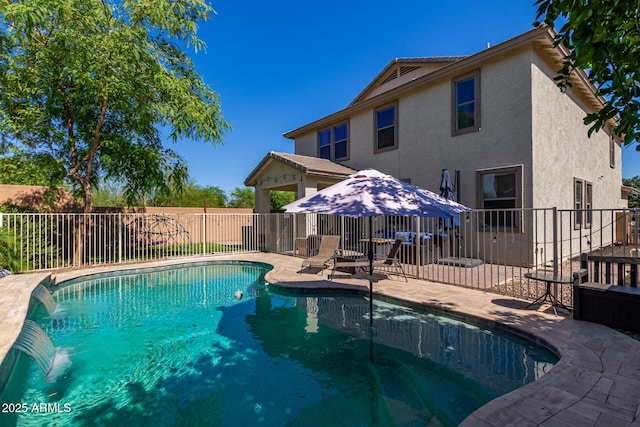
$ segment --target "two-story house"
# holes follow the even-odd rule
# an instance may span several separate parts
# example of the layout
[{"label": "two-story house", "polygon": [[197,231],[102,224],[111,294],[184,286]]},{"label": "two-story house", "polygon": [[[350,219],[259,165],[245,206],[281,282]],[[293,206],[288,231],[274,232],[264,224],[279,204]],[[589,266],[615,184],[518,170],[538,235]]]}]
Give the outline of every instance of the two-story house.
[{"label": "two-story house", "polygon": [[[600,109],[604,101],[597,96],[585,73],[580,71],[573,74],[570,87],[564,93],[557,88],[554,78],[568,50],[554,44],[555,31],[547,26],[540,26],[509,40],[467,57],[401,58],[392,60],[344,109],[285,133],[284,137],[295,140],[295,157],[304,163],[307,158],[323,159],[356,169],[374,168],[437,193],[442,169],[448,169],[453,176],[459,202],[475,209],[542,208],[577,209],[626,207],[622,192],[620,140],[608,128],[588,136],[583,120],[586,114]],[[279,189],[265,164],[277,157],[278,153],[270,153],[244,183],[256,187],[258,211],[269,189]],[[287,165],[301,175],[290,183],[300,198],[344,177],[325,175],[321,186],[305,180],[302,166]],[[509,214],[496,218],[498,228],[520,227]],[[590,217],[586,213],[574,217],[575,227],[586,227]]]}]

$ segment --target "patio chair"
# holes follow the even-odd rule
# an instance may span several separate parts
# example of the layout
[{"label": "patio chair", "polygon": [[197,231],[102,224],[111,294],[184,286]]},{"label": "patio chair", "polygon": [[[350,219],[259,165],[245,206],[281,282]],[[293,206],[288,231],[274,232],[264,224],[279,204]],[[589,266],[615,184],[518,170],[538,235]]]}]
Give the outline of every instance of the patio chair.
[{"label": "patio chair", "polygon": [[311,268],[319,268],[321,271],[328,267],[330,263],[334,260],[334,257],[339,248],[340,236],[336,235],[323,235],[321,238],[318,253],[302,261],[302,270],[306,267]]},{"label": "patio chair", "polygon": [[389,253],[384,260],[374,260],[373,264],[374,270],[377,268],[383,268],[386,272],[391,267],[395,268],[396,275],[404,277],[405,281],[408,282],[408,280],[404,271],[403,267],[398,258],[399,253],[401,248],[404,241],[404,236],[400,236],[396,238],[396,239],[391,248]]}]

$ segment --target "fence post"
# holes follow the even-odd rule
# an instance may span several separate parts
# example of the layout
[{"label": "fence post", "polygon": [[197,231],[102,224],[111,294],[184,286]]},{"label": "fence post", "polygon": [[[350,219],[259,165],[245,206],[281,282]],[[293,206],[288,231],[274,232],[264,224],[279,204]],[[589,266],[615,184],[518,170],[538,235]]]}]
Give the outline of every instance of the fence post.
[{"label": "fence post", "polygon": [[283,214],[276,214],[276,243],[275,241],[276,247],[276,253],[280,254],[281,252],[282,230],[282,226],[281,222]]},{"label": "fence post", "polygon": [[420,217],[414,217],[415,237],[413,244],[415,247],[415,252],[414,261],[416,268],[418,278],[420,278],[421,269],[420,266],[422,265],[421,254],[422,256],[420,233],[421,232],[420,227]]},{"label": "fence post", "polygon": [[553,277],[557,277],[558,273],[558,211],[557,207],[553,207],[552,214],[552,227],[553,249]]},{"label": "fence post", "polygon": [[206,215],[204,212],[202,215],[202,256],[206,256]]},{"label": "fence post", "polygon": [[627,208],[623,208],[621,220],[623,225],[622,228],[622,241],[623,251],[626,252],[626,248],[627,244],[631,241],[629,235],[628,237],[629,228],[627,224],[629,219],[627,213]]},{"label": "fence post", "polygon": [[120,211],[118,214],[118,263],[122,263],[122,242],[123,238],[122,231],[122,214]]},{"label": "fence post", "polygon": [[344,216],[340,216],[340,234],[341,238],[340,239],[340,246],[341,254],[344,254],[346,238],[345,223],[345,218]]},{"label": "fence post", "polygon": [[292,233],[292,239],[291,246],[293,250],[292,252],[293,256],[297,255],[296,251],[297,251],[296,245],[297,237],[298,237],[297,232],[297,219],[298,215],[295,213],[291,213]]}]

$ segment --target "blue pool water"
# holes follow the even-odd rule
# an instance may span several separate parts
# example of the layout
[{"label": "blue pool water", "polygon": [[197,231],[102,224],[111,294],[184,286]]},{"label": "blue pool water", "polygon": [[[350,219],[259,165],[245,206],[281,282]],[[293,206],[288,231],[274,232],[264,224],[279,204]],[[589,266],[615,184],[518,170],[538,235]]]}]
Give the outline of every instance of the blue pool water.
[{"label": "blue pool water", "polygon": [[[264,275],[270,268],[264,264],[233,262],[169,268],[132,274],[110,274],[75,280],[54,293],[57,309],[51,317],[39,308],[33,317],[72,363],[56,378],[45,378],[31,359],[21,356],[10,382],[1,398],[4,409],[0,425],[67,426],[99,425],[202,426],[394,426],[455,425],[487,401],[537,379],[551,368],[558,358],[544,348],[500,330],[492,330],[436,314],[375,301],[373,329],[368,324],[368,300],[360,295],[288,294],[264,283]],[[15,403],[27,405],[16,414]],[[244,292],[241,300],[234,296],[237,290]]]}]

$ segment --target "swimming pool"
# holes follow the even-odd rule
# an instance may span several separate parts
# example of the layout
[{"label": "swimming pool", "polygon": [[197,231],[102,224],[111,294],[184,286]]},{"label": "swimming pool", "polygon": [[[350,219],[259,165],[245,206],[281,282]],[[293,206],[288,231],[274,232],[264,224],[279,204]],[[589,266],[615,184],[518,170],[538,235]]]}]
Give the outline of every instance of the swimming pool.
[{"label": "swimming pool", "polygon": [[[551,368],[558,359],[546,349],[500,330],[493,330],[428,312],[375,301],[374,329],[368,326],[368,301],[361,295],[288,294],[263,282],[268,265],[242,262],[218,262],[184,267],[173,267],[132,273],[103,275],[71,281],[53,295],[58,305],[52,317],[39,309],[33,317],[60,348],[69,353],[72,366],[52,382],[47,382],[34,363],[22,356],[7,390],[2,394],[2,403],[26,403],[28,411],[3,413],[3,425],[83,425],[87,424],[180,425],[394,425],[457,424],[471,412],[492,399],[538,378]],[[234,294],[240,289],[243,294],[239,300]]]}]

